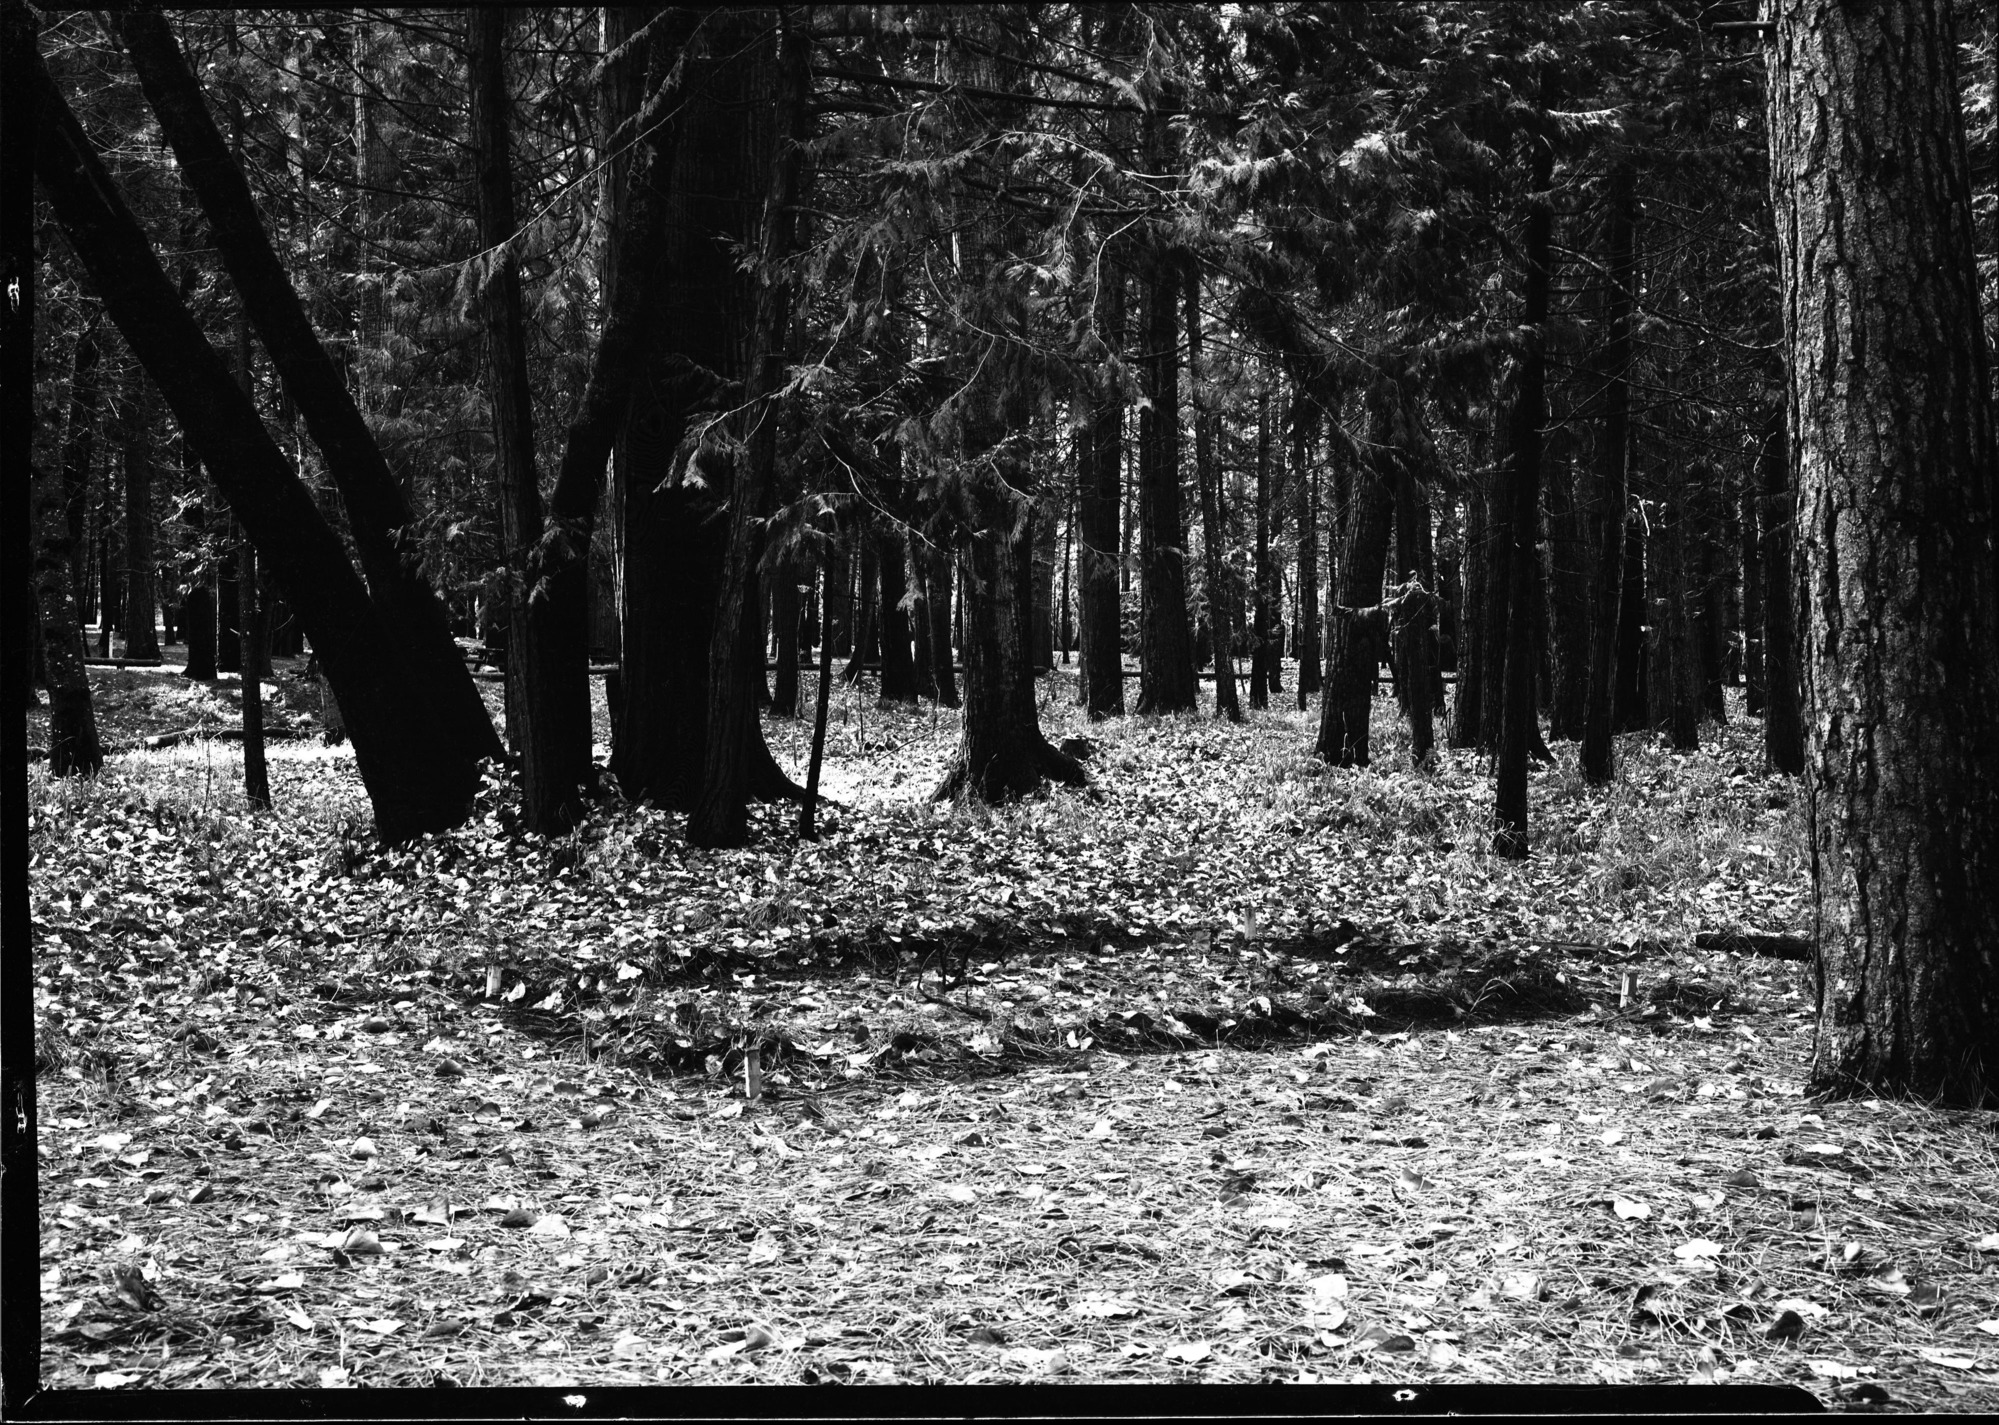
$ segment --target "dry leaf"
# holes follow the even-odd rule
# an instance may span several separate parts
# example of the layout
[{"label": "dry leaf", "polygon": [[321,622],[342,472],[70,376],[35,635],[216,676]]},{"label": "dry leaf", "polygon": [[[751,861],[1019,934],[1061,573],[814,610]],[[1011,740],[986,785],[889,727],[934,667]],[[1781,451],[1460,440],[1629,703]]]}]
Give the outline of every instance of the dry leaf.
[{"label": "dry leaf", "polygon": [[1208,1359],[1212,1353],[1209,1342],[1177,1342],[1166,1345],[1163,1353],[1167,1359],[1190,1364]]},{"label": "dry leaf", "polygon": [[1644,1201],[1620,1196],[1613,1199],[1613,1210],[1620,1219],[1633,1220],[1650,1218],[1652,1209]]}]

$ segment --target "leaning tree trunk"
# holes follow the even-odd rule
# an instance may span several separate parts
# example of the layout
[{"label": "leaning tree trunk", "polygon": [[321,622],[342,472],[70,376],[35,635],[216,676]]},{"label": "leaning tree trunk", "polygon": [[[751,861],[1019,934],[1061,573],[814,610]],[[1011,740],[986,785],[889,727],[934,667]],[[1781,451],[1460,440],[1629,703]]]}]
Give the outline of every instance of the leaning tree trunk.
[{"label": "leaning tree trunk", "polygon": [[1768,84],[1772,198],[1776,209],[1805,621],[1803,654],[1819,1018],[1810,1088],[1836,1094],[1899,1094],[1971,1108],[1999,1104],[1999,834],[1999,553],[1995,548],[1995,469],[1999,469],[1986,341],[1982,326],[1950,0],[1884,0],[1871,4],[1773,0]]},{"label": "leaning tree trunk", "polygon": [[266,350],[321,453],[341,499],[371,598],[382,608],[383,634],[396,645],[406,676],[430,706],[441,731],[456,736],[477,756],[498,755],[501,747],[472,679],[452,639],[443,607],[404,545],[415,515],[340,373],[322,343],[265,231],[246,180],[210,114],[200,88],[163,17],[156,12],[126,11],[113,20],[180,168],[208,218],[215,243]]},{"label": "leaning tree trunk", "polygon": [[339,694],[380,836],[393,842],[461,823],[478,785],[478,754],[422,693],[381,610],[370,599],[343,548],[214,348],[189,314],[65,101],[37,59],[32,72],[39,102],[36,171],[60,225],[109,313],[255,542],[291,607],[296,611]]},{"label": "leaning tree trunk", "polygon": [[1602,428],[1597,442],[1596,547],[1589,635],[1589,668],[1580,762],[1583,777],[1590,785],[1608,785],[1614,774],[1613,714],[1619,650],[1620,604],[1624,583],[1624,526],[1628,496],[1627,471],[1630,450],[1629,389],[1635,307],[1635,232],[1637,209],[1634,164],[1626,158],[1612,171],[1605,256],[1607,268],[1605,370]]},{"label": "leaning tree trunk", "polygon": [[1545,325],[1549,317],[1552,247],[1552,143],[1546,135],[1530,131],[1532,170],[1523,256],[1525,271],[1523,321],[1526,332],[1510,419],[1506,465],[1495,532],[1508,547],[1509,590],[1500,724],[1497,738],[1494,851],[1503,857],[1524,858],[1529,852],[1527,765],[1539,737],[1535,694],[1536,616],[1540,601],[1537,531],[1543,452],[1542,431],[1547,419]]}]

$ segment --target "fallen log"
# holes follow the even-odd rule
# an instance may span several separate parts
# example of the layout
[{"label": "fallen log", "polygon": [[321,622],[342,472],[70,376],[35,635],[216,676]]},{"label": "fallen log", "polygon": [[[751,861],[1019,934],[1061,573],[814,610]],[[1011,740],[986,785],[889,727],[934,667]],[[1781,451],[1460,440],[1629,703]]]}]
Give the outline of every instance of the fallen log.
[{"label": "fallen log", "polygon": [[1795,936],[1722,931],[1698,933],[1693,943],[1697,949],[1745,954],[1796,961],[1810,961],[1813,957],[1812,944],[1807,938]]}]

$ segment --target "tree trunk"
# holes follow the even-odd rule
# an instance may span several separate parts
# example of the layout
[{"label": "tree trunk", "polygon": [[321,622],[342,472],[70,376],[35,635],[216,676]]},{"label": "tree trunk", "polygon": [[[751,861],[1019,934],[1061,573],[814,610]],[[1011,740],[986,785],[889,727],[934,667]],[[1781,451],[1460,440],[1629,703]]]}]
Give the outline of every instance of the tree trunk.
[{"label": "tree trunk", "polygon": [[1323,679],[1321,660],[1321,623],[1319,605],[1319,539],[1320,495],[1318,471],[1311,457],[1314,413],[1300,393],[1294,396],[1292,463],[1296,508],[1299,612],[1295,643],[1298,651],[1297,710],[1306,711],[1309,697],[1321,690]]},{"label": "tree trunk", "polygon": [[1429,546],[1431,537],[1428,493],[1416,476],[1409,451],[1396,451],[1394,462],[1395,581],[1402,589],[1391,623],[1391,647],[1399,700],[1411,730],[1412,764],[1420,768],[1431,765],[1438,689],[1435,577]]},{"label": "tree trunk", "polygon": [[[1054,669],[1055,624],[1054,619],[1055,568],[1057,559],[1057,525],[1053,500],[1044,500],[1035,517],[1036,538],[1033,547],[1033,582],[1031,664],[1036,673]],[[889,627],[889,611],[886,602],[882,605],[881,626],[885,640]],[[889,657],[884,644],[884,662]]]},{"label": "tree trunk", "polygon": [[1806,612],[1803,655],[1819,1018],[1809,1090],[1840,1095],[1894,1094],[1969,1108],[1999,1106],[1999,896],[1999,586],[1994,471],[1999,468],[1988,349],[1981,323],[1952,6],[1945,0],[1849,5],[1773,0],[1768,84],[1772,198],[1777,210],[1789,405]]},{"label": "tree trunk", "polygon": [[530,830],[548,837],[566,832],[583,813],[574,747],[567,745],[550,713],[558,702],[555,644],[562,631],[551,626],[546,595],[537,590],[528,565],[544,534],[521,283],[511,241],[517,228],[511,167],[511,102],[505,74],[505,41],[510,15],[506,7],[490,6],[469,11],[470,131],[475,166],[479,241],[490,257],[480,297],[504,551],[509,635],[506,665],[507,722],[521,776],[523,820]]},{"label": "tree trunk", "polygon": [[759,761],[769,761],[753,697],[763,678],[761,623],[755,616],[755,590],[764,541],[763,519],[776,483],[777,442],[786,345],[794,302],[789,271],[810,115],[809,37],[797,12],[779,9],[775,57],[760,97],[776,110],[764,153],[766,187],[758,227],[756,290],[742,417],[749,422],[730,500],[727,541],[710,654],[711,680],[708,742],[701,795],[688,824],[688,841],[698,846],[733,847],[747,842],[747,802],[757,794],[755,772]]},{"label": "tree trunk", "polygon": [[1635,232],[1638,211],[1634,164],[1624,158],[1611,173],[1607,224],[1603,417],[1597,445],[1596,548],[1589,636],[1589,673],[1580,761],[1586,783],[1606,786],[1614,776],[1615,695],[1620,663],[1621,601],[1625,587],[1625,527],[1628,499],[1627,472],[1630,452],[1629,389],[1636,293]]},{"label": "tree trunk", "polygon": [[[1140,555],[1142,587],[1140,692],[1136,710],[1147,715],[1187,711],[1197,707],[1192,638],[1188,610],[1179,462],[1180,430],[1178,406],[1181,269],[1179,255],[1160,246],[1150,253],[1145,285],[1145,351],[1143,362],[1148,402],[1140,417]],[[1172,160],[1163,117],[1147,114],[1148,152],[1154,154],[1158,173]]]},{"label": "tree trunk", "polygon": [[1691,581],[1688,576],[1687,516],[1671,491],[1657,506],[1652,544],[1655,557],[1648,562],[1654,644],[1652,725],[1665,731],[1673,751],[1689,752],[1699,749],[1699,667],[1689,607]]},{"label": "tree trunk", "polygon": [[879,601],[882,636],[882,668],[880,696],[885,701],[915,704],[918,698],[911,644],[911,623],[909,611],[905,606],[907,549],[901,525],[885,521],[878,536],[877,564],[879,576]]},{"label": "tree trunk", "polygon": [[1040,732],[1026,642],[1026,603],[1031,600],[1031,524],[1017,507],[1030,477],[1023,471],[1011,480],[984,476],[969,494],[977,522],[959,556],[961,587],[971,596],[964,599],[964,711],[960,747],[945,778],[933,795],[934,801],[966,796],[992,805],[1034,792],[1045,777],[1076,786],[1086,781],[1080,765],[1048,743]]},{"label": "tree trunk", "polygon": [[1765,701],[1763,620],[1765,604],[1759,511],[1759,492],[1753,477],[1744,479],[1738,506],[1739,553],[1743,584],[1741,630],[1746,716],[1757,717],[1763,716]]},{"label": "tree trunk", "polygon": [[93,775],[102,767],[103,753],[98,737],[86,666],[84,638],[70,581],[71,559],[70,538],[63,484],[54,474],[32,471],[34,520],[37,543],[33,565],[36,606],[41,624],[49,702],[48,726],[50,771],[54,776]]},{"label": "tree trunk", "polygon": [[[769,78],[773,49],[755,12],[703,10],[698,42],[677,62],[680,88],[670,160],[632,174],[664,208],[660,257],[642,314],[641,363],[620,437],[615,492],[624,565],[620,596],[624,675],[611,766],[626,797],[692,812],[703,787],[710,735],[743,739],[717,766],[717,776],[731,783],[739,766],[747,795],[761,799],[796,799],[803,795],[771,758],[751,701],[746,712],[731,702],[727,731],[710,727],[713,699],[753,698],[753,688],[713,688],[711,666],[726,559],[733,544],[735,477],[750,478],[702,428],[742,405],[741,380],[754,380],[756,318],[739,254],[756,243],[765,194],[755,177],[770,174],[775,112]],[[760,668],[760,651],[750,619],[738,616],[725,643],[745,636]],[[732,574],[732,600],[743,612],[752,601]]]},{"label": "tree trunk", "polygon": [[1483,724],[1485,670],[1484,643],[1490,562],[1489,495],[1475,484],[1467,489],[1463,541],[1457,677],[1449,735],[1452,748],[1479,748],[1487,745]]},{"label": "tree trunk", "polygon": [[36,174],[67,237],[110,314],[255,541],[338,688],[355,745],[358,767],[373,803],[378,834],[391,842],[457,825],[468,811],[477,785],[477,750],[442,726],[434,708],[416,690],[399,642],[356,576],[340,544],[216,352],[178,298],[141,230],[43,66],[33,65],[39,108]]},{"label": "tree trunk", "polygon": [[1642,732],[1650,727],[1650,664],[1647,628],[1649,617],[1648,585],[1649,544],[1643,519],[1628,512],[1624,524],[1623,587],[1619,602],[1617,634],[1617,670],[1612,719],[1613,733]]},{"label": "tree trunk", "polygon": [[1379,665],[1384,655],[1386,628],[1379,609],[1392,522],[1393,498],[1392,488],[1370,459],[1355,470],[1355,486],[1339,568],[1336,605],[1327,613],[1326,680],[1315,754],[1335,767],[1368,766],[1370,757],[1370,714]]},{"label": "tree trunk", "polygon": [[183,598],[180,615],[188,653],[182,675],[192,681],[213,681],[220,675],[216,665],[216,630],[215,601],[205,579],[188,588]]},{"label": "tree trunk", "polygon": [[[1124,715],[1120,548],[1125,402],[1114,374],[1099,374],[1092,380],[1079,443],[1079,549],[1078,560],[1081,693],[1091,719]],[[1112,352],[1120,349],[1124,338],[1126,282],[1122,271],[1100,262],[1097,314],[1100,336]]]},{"label": "tree trunk", "polygon": [[1572,460],[1559,456],[1547,462],[1547,523],[1549,554],[1547,572],[1548,647],[1551,665],[1551,683],[1548,706],[1550,740],[1578,740],[1583,734],[1587,700],[1589,629],[1587,592],[1589,585],[1584,502],[1578,491],[1579,475]]},{"label": "tree trunk", "polygon": [[271,246],[243,173],[214,124],[201,91],[163,17],[156,12],[123,11],[112,19],[183,174],[201,202],[216,244],[271,361],[322,455],[342,502],[370,596],[382,610],[383,632],[442,732],[462,741],[473,757],[496,755],[502,750],[475,686],[451,636],[444,609],[403,543],[415,521],[409,502],[333,361],[320,342],[282,262]]},{"label": "tree trunk", "polygon": [[1189,365],[1195,409],[1196,477],[1203,531],[1205,591],[1216,687],[1216,715],[1237,723],[1243,721],[1232,665],[1233,628],[1226,591],[1224,545],[1220,516],[1219,472],[1215,457],[1215,416],[1202,353],[1199,267],[1194,264],[1187,265],[1186,314]]},{"label": "tree trunk", "polygon": [[92,312],[79,336],[72,357],[69,405],[59,473],[63,495],[63,512],[67,533],[70,596],[80,601],[84,596],[86,565],[85,525],[90,472],[97,439],[100,386],[97,370],[101,355],[96,313]]},{"label": "tree trunk", "polygon": [[795,718],[799,716],[800,600],[797,582],[798,571],[794,565],[785,564],[771,572],[768,578],[768,604],[774,637],[776,670],[772,681],[771,713],[776,716]]},{"label": "tree trunk", "polygon": [[256,552],[248,540],[240,542],[238,576],[242,650],[242,724],[245,797],[251,809],[269,809],[272,804],[266,756],[261,688],[265,658],[262,602],[258,597]]},{"label": "tree trunk", "polygon": [[930,610],[931,630],[930,642],[939,702],[946,707],[956,708],[960,706],[953,640],[953,559],[947,551],[934,545],[925,545],[923,555],[926,570],[926,595]]},{"label": "tree trunk", "polygon": [[851,567],[857,580],[857,593],[853,600],[857,612],[853,620],[853,638],[850,656],[842,672],[842,680],[849,684],[858,684],[863,676],[866,664],[876,653],[878,617],[877,554],[872,540],[865,528],[855,528],[851,537],[856,552]]},{"label": "tree trunk", "polygon": [[1494,853],[1521,859],[1529,852],[1527,763],[1539,736],[1534,681],[1537,652],[1534,631],[1540,600],[1537,534],[1543,454],[1542,430],[1547,420],[1545,327],[1549,314],[1552,249],[1552,145],[1545,134],[1529,132],[1532,169],[1523,255],[1525,271],[1523,322],[1526,330],[1509,424],[1507,462],[1495,533],[1508,550],[1509,586],[1501,716],[1497,739]]},{"label": "tree trunk", "polygon": [[126,513],[126,545],[124,603],[127,658],[157,660],[161,655],[156,623],[158,601],[155,564],[155,521],[152,495],[154,471],[153,408],[141,373],[134,373],[129,399],[129,410],[122,450]]},{"label": "tree trunk", "polygon": [[1273,574],[1271,566],[1271,458],[1270,395],[1267,389],[1259,393],[1254,496],[1254,541],[1252,583],[1253,589],[1249,707],[1260,710],[1269,704],[1271,649],[1274,633],[1272,625]]}]

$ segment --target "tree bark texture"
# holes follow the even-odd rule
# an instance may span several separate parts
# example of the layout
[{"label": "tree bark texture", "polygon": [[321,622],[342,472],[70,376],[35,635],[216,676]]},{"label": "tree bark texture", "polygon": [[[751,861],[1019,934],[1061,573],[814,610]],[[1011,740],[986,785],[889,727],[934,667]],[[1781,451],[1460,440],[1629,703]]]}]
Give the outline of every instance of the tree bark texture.
[{"label": "tree bark texture", "polygon": [[1635,231],[1638,212],[1634,165],[1627,159],[1619,163],[1610,176],[1605,244],[1606,285],[1603,405],[1596,450],[1595,547],[1589,626],[1589,664],[1580,759],[1582,775],[1589,785],[1606,785],[1614,778],[1614,703],[1618,664],[1630,445],[1630,375],[1636,295]]},{"label": "tree bark texture", "polygon": [[908,590],[906,540],[900,524],[885,521],[877,535],[877,559],[882,652],[881,699],[891,702],[916,703],[918,696],[913,656],[910,611],[905,605]]},{"label": "tree bark texture", "polygon": [[1215,456],[1215,423],[1202,355],[1199,267],[1190,263],[1187,273],[1186,314],[1188,353],[1195,407],[1196,475],[1203,534],[1203,570],[1216,692],[1216,715],[1236,723],[1243,720],[1232,664],[1233,627],[1226,590],[1225,552],[1220,515],[1219,473]]},{"label": "tree bark texture", "polygon": [[155,513],[152,499],[156,449],[153,428],[154,407],[142,372],[134,372],[128,395],[128,410],[122,447],[126,516],[124,608],[127,658],[158,659],[161,655],[156,623],[158,600],[155,561]]},{"label": "tree bark texture", "polygon": [[1319,547],[1320,487],[1318,471],[1312,460],[1315,412],[1301,396],[1294,396],[1292,423],[1292,475],[1296,506],[1298,579],[1300,610],[1296,638],[1299,664],[1296,690],[1298,711],[1307,710],[1309,696],[1319,693],[1322,687]]},{"label": "tree bark texture", "polygon": [[1546,135],[1530,132],[1531,176],[1523,249],[1524,275],[1523,321],[1526,331],[1509,422],[1507,458],[1495,534],[1508,546],[1509,589],[1500,724],[1497,738],[1494,852],[1504,857],[1525,857],[1529,852],[1527,763],[1539,737],[1534,678],[1537,658],[1535,618],[1540,602],[1537,536],[1543,453],[1542,430],[1547,420],[1545,327],[1549,313],[1552,253],[1552,143]]},{"label": "tree bark texture", "polygon": [[1379,611],[1392,524],[1393,494],[1389,482],[1370,460],[1355,469],[1352,502],[1339,569],[1335,606],[1327,612],[1326,678],[1315,754],[1335,767],[1368,766],[1370,757],[1370,714],[1379,665],[1387,651],[1385,623]]},{"label": "tree bark texture", "polygon": [[48,753],[50,772],[56,776],[96,774],[103,762],[87,673],[84,636],[71,581],[71,543],[63,484],[53,472],[34,471],[31,495],[36,543],[32,567],[36,609],[42,631],[46,684],[49,692]]},{"label": "tree bark texture", "polygon": [[1874,3],[1773,0],[1767,96],[1789,384],[1790,463],[1798,490],[1808,765],[1805,778],[1812,846],[1819,1017],[1810,1087],[1827,1093],[1907,1095],[1970,1108],[1999,1104],[1999,839],[1999,558],[1995,546],[1995,449],[1989,358],[1981,325],[1952,9],[1947,0],[1878,0]]},{"label": "tree bark texture", "polygon": [[[1125,711],[1120,590],[1122,473],[1126,403],[1116,374],[1099,372],[1091,378],[1079,444],[1079,536],[1078,557],[1080,664],[1083,699],[1091,719],[1123,715]],[[1097,317],[1100,337],[1111,351],[1119,350],[1124,338],[1126,281],[1123,273],[1105,261],[1100,267]]]},{"label": "tree bark texture", "polygon": [[[755,39],[765,19],[747,11],[704,12],[702,26],[685,55],[671,159],[632,174],[664,208],[661,254],[642,316],[641,356],[619,441],[616,499],[624,567],[620,590],[623,661],[622,695],[615,724],[612,770],[627,797],[692,812],[700,795],[711,730],[711,657],[734,513],[732,482],[740,473],[724,442],[701,432],[740,404],[753,353],[754,293],[740,271],[740,253],[757,242],[775,133],[772,45]],[[789,800],[803,795],[771,758],[757,719],[732,715],[751,797]]]},{"label": "tree bark texture", "polygon": [[1192,710],[1197,705],[1192,635],[1188,611],[1180,476],[1179,369],[1179,262],[1176,254],[1163,251],[1152,255],[1145,283],[1144,367],[1148,405],[1141,413],[1139,503],[1142,596],[1140,693],[1135,711],[1152,714]]},{"label": "tree bark texture", "polygon": [[793,292],[789,273],[809,119],[809,39],[800,13],[781,7],[774,55],[759,98],[776,109],[763,157],[766,186],[757,223],[757,264],[751,303],[752,345],[746,356],[742,448],[729,498],[727,539],[710,650],[709,734],[701,795],[687,826],[690,843],[712,847],[741,846],[748,838],[747,805],[757,793],[756,771],[770,756],[763,742],[755,695],[764,678],[761,626],[755,597],[764,543],[763,522],[775,483],[786,339],[791,323]]},{"label": "tree bark texture", "polygon": [[1251,709],[1266,709],[1269,702],[1272,649],[1275,633],[1273,625],[1274,572],[1271,566],[1271,514],[1272,492],[1271,469],[1271,397],[1267,390],[1259,395],[1254,497],[1254,544],[1253,549],[1250,683],[1248,701]]},{"label": "tree bark texture", "polygon": [[512,243],[517,227],[511,167],[511,101],[505,73],[505,41],[510,11],[504,6],[472,9],[467,17],[471,94],[469,123],[475,167],[479,238],[487,264],[479,300],[485,335],[485,354],[506,573],[509,639],[506,663],[507,724],[520,769],[523,819],[528,829],[548,837],[567,831],[582,813],[580,768],[558,725],[555,645],[564,632],[553,626],[545,590],[538,589],[528,564],[544,533],[521,281]]}]

